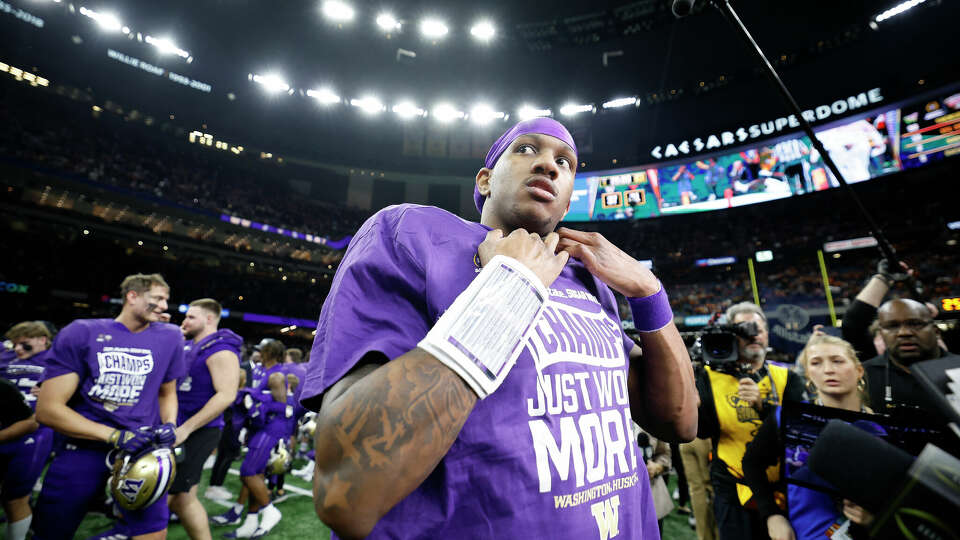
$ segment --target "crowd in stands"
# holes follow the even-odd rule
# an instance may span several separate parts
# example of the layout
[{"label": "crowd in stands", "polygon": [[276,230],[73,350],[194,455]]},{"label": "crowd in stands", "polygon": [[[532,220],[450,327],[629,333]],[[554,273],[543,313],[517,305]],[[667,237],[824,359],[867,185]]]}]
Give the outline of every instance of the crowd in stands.
[{"label": "crowd in stands", "polygon": [[222,213],[271,224],[280,227],[337,239],[347,236],[357,229],[369,213],[343,206],[323,202],[293,191],[287,182],[293,173],[306,177],[334,174],[326,171],[279,164],[252,156],[216,150],[189,143],[186,134],[177,137],[146,126],[141,122],[129,121],[109,110],[91,111],[92,105],[17,86],[3,85],[0,90],[0,122],[6,127],[0,135],[0,158],[20,160],[31,165],[154,198],[165,200],[218,217]]}]

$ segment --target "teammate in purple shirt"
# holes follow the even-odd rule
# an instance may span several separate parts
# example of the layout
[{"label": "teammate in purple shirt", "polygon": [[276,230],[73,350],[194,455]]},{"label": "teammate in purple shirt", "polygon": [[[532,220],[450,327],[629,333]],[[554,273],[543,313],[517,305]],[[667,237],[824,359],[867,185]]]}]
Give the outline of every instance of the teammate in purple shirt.
[{"label": "teammate in purple shirt", "polygon": [[[340,537],[399,538],[659,538],[656,517],[642,457],[629,431],[631,418],[664,440],[691,440],[696,434],[696,396],[692,368],[661,285],[649,270],[598,234],[556,227],[569,206],[577,160],[575,145],[567,129],[549,118],[520,122],[495,142],[476,178],[476,199],[482,222],[473,224],[434,207],[403,205],[383,209],[364,224],[351,243],[321,311],[302,400],[306,407],[317,411],[314,501],[318,515]],[[644,351],[623,334],[612,288],[629,298]]]},{"label": "teammate in purple shirt", "polygon": [[178,465],[176,476],[169,491],[169,506],[177,515],[192,540],[211,539],[207,513],[197,496],[197,488],[205,461],[218,445],[223,425],[223,411],[235,401],[238,389],[240,367],[239,358],[243,339],[229,329],[218,329],[222,308],[216,300],[205,298],[190,303],[180,328],[185,339],[184,350],[187,375],[180,380],[178,386],[178,400],[179,404],[177,438],[183,441],[184,460]]},{"label": "teammate in purple shirt", "polygon": [[[116,450],[134,455],[153,445],[171,447],[176,443],[175,422],[177,418],[176,379],[185,375],[182,335],[176,326],[158,321],[167,307],[169,287],[159,274],[136,274],[127,277],[120,286],[124,304],[117,319],[79,319],[67,325],[58,335],[49,358],[37,405],[37,420],[66,436],[64,449],[57,454],[47,472],[36,510],[33,538],[44,540],[72,538],[83,518],[91,501],[103,494]],[[161,497],[155,503],[140,510],[122,512],[121,529],[134,538],[152,540],[165,538],[169,513],[166,498]]]},{"label": "teammate in purple shirt", "polygon": [[[265,338],[255,348],[260,354],[260,363],[252,369],[252,382],[249,395],[253,404],[248,413],[247,428],[252,432],[247,439],[248,452],[241,466],[240,473],[243,486],[239,500],[248,497],[248,511],[245,519],[239,528],[225,536],[229,538],[259,538],[269,533],[282,517],[281,513],[270,501],[270,494],[266,484],[264,475],[271,451],[278,441],[289,436],[288,419],[293,413],[287,402],[288,388],[286,373],[283,362],[286,347],[276,339]],[[239,521],[243,511],[242,502],[237,502],[228,512],[215,518],[215,523],[234,523]]]},{"label": "teammate in purple shirt", "polygon": [[[47,426],[37,426],[35,418],[31,418],[29,433],[21,434],[22,430],[12,426],[0,432],[0,493],[7,521],[6,538],[13,540],[25,540],[32,518],[29,497],[51,451],[53,440],[53,431]],[[26,321],[14,325],[4,336],[13,343],[14,358],[0,365],[0,376],[16,385],[27,404],[34,409],[39,389],[37,385],[42,381],[52,335],[46,326],[38,321]]]}]

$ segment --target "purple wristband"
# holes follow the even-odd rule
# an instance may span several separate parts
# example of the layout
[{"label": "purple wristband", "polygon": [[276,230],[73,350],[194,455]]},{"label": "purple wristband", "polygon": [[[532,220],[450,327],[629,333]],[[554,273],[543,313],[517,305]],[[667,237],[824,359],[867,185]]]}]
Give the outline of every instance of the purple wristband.
[{"label": "purple wristband", "polygon": [[635,329],[639,332],[654,332],[662,329],[672,322],[674,317],[666,292],[661,283],[659,292],[643,298],[627,298],[633,316]]}]

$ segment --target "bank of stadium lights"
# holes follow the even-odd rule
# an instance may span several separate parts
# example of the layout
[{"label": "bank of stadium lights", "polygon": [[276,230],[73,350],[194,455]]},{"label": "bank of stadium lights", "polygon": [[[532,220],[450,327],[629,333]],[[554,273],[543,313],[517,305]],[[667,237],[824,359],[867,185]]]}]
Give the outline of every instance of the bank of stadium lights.
[{"label": "bank of stadium lights", "polygon": [[28,83],[32,86],[41,86],[45,87],[49,86],[49,80],[43,77],[38,76],[33,73],[14,66],[12,66],[3,62],[0,62],[0,72],[8,73],[18,81],[24,81]]},{"label": "bank of stadium lights", "polygon": [[538,117],[549,117],[553,115],[551,110],[528,105],[523,105],[518,110],[518,117],[522,120],[526,120]]},{"label": "bank of stadium lights", "polygon": [[212,147],[217,149],[226,151],[228,150],[236,155],[238,155],[244,151],[244,146],[239,146],[231,145],[225,141],[215,140],[213,135],[194,130],[188,136],[188,141],[191,143],[198,144],[202,146]]},{"label": "bank of stadium lights", "polygon": [[417,105],[410,101],[403,101],[394,105],[391,110],[401,118],[407,119],[421,117],[427,114],[425,110],[416,106]]},{"label": "bank of stadium lights", "polygon": [[443,21],[435,18],[424,18],[420,24],[420,30],[424,37],[431,39],[438,39],[442,38],[448,34],[449,29]]},{"label": "bank of stadium lights", "polygon": [[353,20],[355,13],[354,8],[349,4],[345,2],[337,0],[325,0],[322,5],[322,13],[329,19],[335,22],[347,22]]},{"label": "bank of stadium lights", "polygon": [[250,73],[252,74],[248,74],[248,79],[264,87],[265,90],[270,93],[285,92],[292,92],[291,88],[288,83],[279,76],[275,74],[258,75]]},{"label": "bank of stadium lights", "polygon": [[591,113],[596,111],[594,104],[584,104],[568,103],[560,108],[560,113],[564,116],[573,116],[578,114],[590,112]]},{"label": "bank of stadium lights", "polygon": [[109,13],[100,13],[82,6],[79,13],[95,21],[101,29],[111,32],[120,32],[124,26],[116,15]]},{"label": "bank of stadium lights", "polygon": [[358,108],[368,114],[377,114],[385,110],[383,103],[373,96],[366,96],[350,100],[350,105]]},{"label": "bank of stadium lights", "polygon": [[432,116],[438,121],[442,123],[448,123],[454,120],[458,120],[465,117],[465,113],[457,109],[453,105],[446,103],[440,103],[432,110]]},{"label": "bank of stadium lights", "polygon": [[306,91],[307,96],[312,98],[322,105],[330,105],[340,103],[341,99],[339,95],[338,95],[328,88],[320,88],[316,89],[310,89]]},{"label": "bank of stadium lights", "polygon": [[505,120],[507,117],[503,111],[495,111],[491,106],[484,104],[477,104],[471,110],[469,116],[471,121],[479,125],[485,125],[494,120]]},{"label": "bank of stadium lights", "polygon": [[602,107],[605,109],[618,108],[630,106],[634,105],[638,102],[636,97],[626,97],[624,98],[619,98],[615,99],[602,103]]},{"label": "bank of stadium lights", "polygon": [[391,14],[387,13],[380,13],[376,19],[376,23],[383,31],[388,32],[399,31],[401,27],[402,23]]},{"label": "bank of stadium lights", "polygon": [[145,41],[156,48],[162,54],[174,54],[190,62],[193,60],[189,52],[179,48],[170,38],[157,38],[150,35],[145,36]]},{"label": "bank of stadium lights", "polygon": [[908,0],[897,5],[880,13],[873,18],[873,23],[879,23],[913,8],[925,2],[927,0]]},{"label": "bank of stadium lights", "polygon": [[490,21],[483,20],[478,22],[471,27],[470,32],[474,38],[482,42],[488,42],[495,36],[496,32],[495,28]]}]

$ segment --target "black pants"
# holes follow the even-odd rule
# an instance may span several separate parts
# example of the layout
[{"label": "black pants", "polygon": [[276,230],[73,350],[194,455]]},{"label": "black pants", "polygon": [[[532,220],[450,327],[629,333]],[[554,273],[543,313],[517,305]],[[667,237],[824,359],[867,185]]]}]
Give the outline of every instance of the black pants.
[{"label": "black pants", "polygon": [[672,465],[677,474],[678,506],[682,507],[686,506],[690,501],[689,487],[687,481],[679,446],[677,443],[670,443]]},{"label": "black pants", "polygon": [[758,511],[741,507],[737,493],[735,480],[725,471],[718,471],[719,467],[727,468],[718,458],[711,466],[711,480],[714,490],[714,510],[719,532],[719,540],[768,540],[766,523],[762,523]]},{"label": "black pants", "polygon": [[231,465],[236,458],[240,455],[241,447],[236,434],[233,431],[230,420],[225,418],[226,422],[217,449],[217,453],[210,479],[210,486],[222,486]]}]

